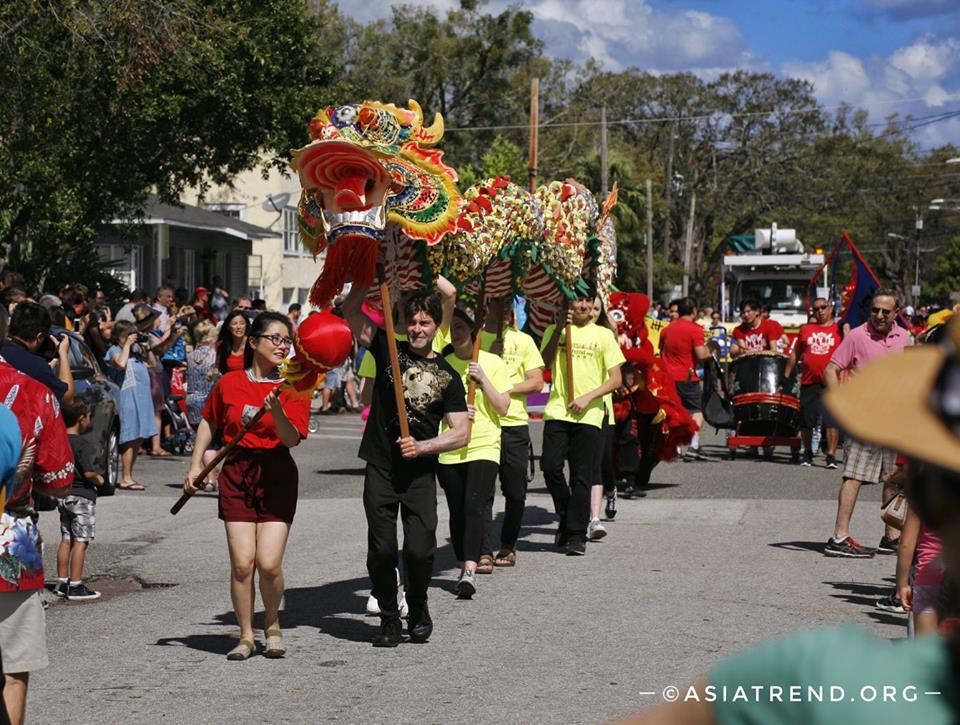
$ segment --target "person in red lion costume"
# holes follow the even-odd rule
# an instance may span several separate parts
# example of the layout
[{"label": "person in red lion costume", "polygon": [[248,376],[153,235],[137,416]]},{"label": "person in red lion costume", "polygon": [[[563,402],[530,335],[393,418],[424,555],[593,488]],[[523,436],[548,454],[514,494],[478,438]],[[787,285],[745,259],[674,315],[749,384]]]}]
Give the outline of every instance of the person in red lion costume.
[{"label": "person in red lion costume", "polygon": [[645,496],[651,473],[658,461],[675,459],[678,446],[688,445],[699,428],[682,405],[674,387],[664,373],[649,341],[645,318],[650,305],[649,298],[643,293],[614,292],[610,296],[609,315],[616,325],[619,344],[627,362],[622,368],[624,385],[614,398],[616,455],[615,459],[619,477],[625,480],[624,497]]}]

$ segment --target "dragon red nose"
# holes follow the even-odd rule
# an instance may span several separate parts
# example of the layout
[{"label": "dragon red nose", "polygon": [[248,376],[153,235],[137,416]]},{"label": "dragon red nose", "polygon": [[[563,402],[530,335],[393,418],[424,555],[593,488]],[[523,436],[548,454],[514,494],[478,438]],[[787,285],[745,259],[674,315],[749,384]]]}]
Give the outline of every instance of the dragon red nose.
[{"label": "dragon red nose", "polygon": [[337,208],[343,211],[356,211],[366,209],[368,205],[365,196],[365,190],[368,179],[366,174],[345,175],[336,181],[334,201]]}]

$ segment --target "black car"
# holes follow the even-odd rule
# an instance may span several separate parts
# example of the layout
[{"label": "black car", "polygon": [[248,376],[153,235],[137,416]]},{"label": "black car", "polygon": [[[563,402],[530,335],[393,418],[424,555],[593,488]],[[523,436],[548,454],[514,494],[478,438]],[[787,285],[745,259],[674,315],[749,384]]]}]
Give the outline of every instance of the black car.
[{"label": "black car", "polygon": [[104,485],[98,487],[98,495],[113,495],[120,475],[120,451],[119,438],[120,430],[119,407],[119,388],[107,378],[90,349],[79,335],[61,328],[54,327],[51,331],[52,335],[66,334],[70,339],[69,357],[75,384],[75,397],[85,399],[91,407],[92,427],[81,436],[93,446],[99,471],[105,479]]}]

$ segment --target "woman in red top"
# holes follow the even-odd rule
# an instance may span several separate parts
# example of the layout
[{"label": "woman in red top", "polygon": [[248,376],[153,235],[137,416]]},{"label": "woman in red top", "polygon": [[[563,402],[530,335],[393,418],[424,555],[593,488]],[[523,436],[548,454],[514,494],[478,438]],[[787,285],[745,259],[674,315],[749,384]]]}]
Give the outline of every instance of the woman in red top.
[{"label": "woman in red top", "polygon": [[234,310],[227,317],[221,326],[217,343],[217,368],[221,374],[246,369],[244,364],[246,344],[249,328],[248,320],[243,310]]},{"label": "woman in red top", "polygon": [[283,314],[268,312],[258,316],[253,323],[244,353],[246,369],[227,373],[218,381],[204,407],[184,491],[190,493],[198,490],[194,483],[203,469],[203,453],[211,443],[214,429],[222,429],[225,440],[232,440],[251,416],[263,405],[268,411],[228,455],[219,476],[219,517],[224,520],[231,563],[231,596],[240,631],[240,643],[226,655],[232,660],[245,660],[256,652],[252,622],[254,598],[254,567],[259,573],[260,589],[264,604],[265,657],[281,657],[286,654],[277,617],[283,591],[282,559],[297,503],[298,471],[289,450],[307,436],[310,397],[290,398],[286,392],[277,396],[276,389],[281,380],[278,371],[292,344],[290,322]]}]

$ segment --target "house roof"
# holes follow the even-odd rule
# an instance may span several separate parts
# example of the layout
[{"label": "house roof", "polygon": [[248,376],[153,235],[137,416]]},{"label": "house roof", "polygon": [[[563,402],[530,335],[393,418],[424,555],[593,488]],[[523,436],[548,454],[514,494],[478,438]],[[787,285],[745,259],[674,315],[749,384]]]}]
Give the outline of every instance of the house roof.
[{"label": "house roof", "polygon": [[150,194],[145,206],[142,219],[132,220],[114,219],[112,224],[128,224],[132,222],[147,225],[165,224],[169,226],[202,230],[221,233],[249,241],[269,237],[280,237],[280,233],[270,229],[247,223],[214,211],[187,204],[176,206],[162,202],[156,194]]}]

